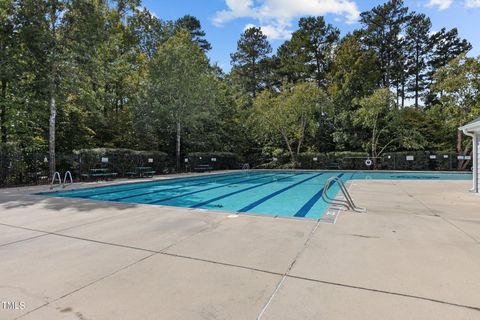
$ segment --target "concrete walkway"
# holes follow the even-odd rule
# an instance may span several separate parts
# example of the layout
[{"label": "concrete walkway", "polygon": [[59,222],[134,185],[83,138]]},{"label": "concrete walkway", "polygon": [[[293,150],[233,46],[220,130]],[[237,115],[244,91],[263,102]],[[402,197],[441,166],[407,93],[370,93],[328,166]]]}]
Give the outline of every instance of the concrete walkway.
[{"label": "concrete walkway", "polygon": [[153,319],[381,319],[457,319],[480,319],[480,197],[466,192],[470,186],[468,181],[373,181],[353,181],[352,193],[358,204],[369,209],[367,214],[340,213],[335,225],[313,221],[242,215],[234,219],[223,213],[201,212],[179,208],[89,201],[81,199],[49,198],[31,195],[32,189],[0,189],[0,319],[144,320]]}]

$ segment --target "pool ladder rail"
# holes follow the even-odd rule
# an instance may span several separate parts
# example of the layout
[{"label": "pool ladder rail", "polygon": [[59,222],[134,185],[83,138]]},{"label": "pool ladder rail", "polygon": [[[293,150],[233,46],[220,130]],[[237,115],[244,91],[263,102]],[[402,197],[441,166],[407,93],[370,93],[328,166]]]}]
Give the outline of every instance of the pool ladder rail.
[{"label": "pool ladder rail", "polygon": [[[67,186],[67,179],[68,177],[69,181],[68,185],[73,185],[73,180],[72,175],[70,171],[66,171],[65,175],[64,176],[63,183],[60,174],[58,171],[56,171],[53,176],[52,181],[50,187],[50,189],[54,189],[57,186],[62,186],[62,188],[66,188]],[[55,186],[55,181],[58,180],[58,184],[56,185]]]},{"label": "pool ladder rail", "polygon": [[242,170],[245,171],[246,171],[250,170],[250,166],[249,163],[244,163],[242,166]]},{"label": "pool ladder rail", "polygon": [[[366,208],[357,207],[353,201],[343,181],[338,177],[330,177],[326,182],[323,189],[322,195],[322,199],[327,203],[331,205],[343,207],[347,210],[351,210],[356,212],[363,213],[367,212]],[[344,196],[345,200],[341,199],[331,198],[327,193],[328,189],[335,183],[339,184],[340,189]]]}]

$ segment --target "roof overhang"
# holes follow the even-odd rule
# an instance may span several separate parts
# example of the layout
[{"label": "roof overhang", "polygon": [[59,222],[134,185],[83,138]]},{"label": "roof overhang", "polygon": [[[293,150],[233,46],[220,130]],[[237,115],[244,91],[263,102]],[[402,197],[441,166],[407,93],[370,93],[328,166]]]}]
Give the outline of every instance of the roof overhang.
[{"label": "roof overhang", "polygon": [[475,121],[473,122],[468,124],[461,127],[459,127],[459,130],[464,132],[465,134],[470,133],[480,133],[480,121]]}]

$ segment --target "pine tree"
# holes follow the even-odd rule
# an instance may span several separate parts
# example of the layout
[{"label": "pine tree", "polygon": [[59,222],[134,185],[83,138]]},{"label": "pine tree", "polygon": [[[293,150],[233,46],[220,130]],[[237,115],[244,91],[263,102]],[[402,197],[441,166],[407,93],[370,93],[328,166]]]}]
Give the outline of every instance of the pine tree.
[{"label": "pine tree", "polygon": [[378,67],[382,75],[381,85],[384,87],[390,87],[394,78],[395,70],[403,70],[403,63],[402,59],[398,59],[398,49],[402,47],[401,42],[401,33],[408,18],[408,8],[404,4],[402,0],[391,0],[368,11],[361,13],[361,22],[366,28],[360,31],[362,35],[363,42],[367,47],[372,49],[376,52],[378,59]]},{"label": "pine tree", "polygon": [[264,62],[268,57],[272,50],[271,46],[267,40],[267,37],[263,33],[260,28],[252,27],[245,30],[237,44],[237,51],[231,55],[231,62],[233,66],[233,72],[238,74],[239,80],[247,93],[254,97],[261,88],[265,86],[265,74],[267,71],[268,64]]},{"label": "pine tree", "polygon": [[[461,39],[458,35],[458,30],[454,28],[448,31],[444,27],[438,32],[432,34],[429,41],[430,43],[429,48],[431,52],[430,60],[428,62],[429,70],[427,75],[428,86],[430,90],[435,84],[434,74],[440,69],[446,66],[454,59],[461,55],[466,53],[473,47],[466,39]],[[429,93],[426,97],[426,105],[432,105],[438,102],[438,96],[434,94]]]},{"label": "pine tree", "polygon": [[211,45],[205,38],[206,34],[203,30],[200,22],[197,18],[190,15],[185,15],[185,16],[175,21],[175,28],[181,29],[186,31],[190,34],[192,41],[198,45],[205,52],[211,50]]},{"label": "pine tree", "polygon": [[8,0],[0,2],[0,84],[1,88],[0,93],[0,142],[6,143],[8,139],[7,127],[9,110],[13,107],[12,101],[9,100],[7,93],[20,62],[16,58],[16,50],[18,50],[18,42],[16,26],[14,19],[16,10],[14,2],[15,1]]},{"label": "pine tree", "polygon": [[339,39],[339,30],[330,24],[326,24],[324,17],[304,17],[299,20],[299,29],[293,33],[291,41],[286,42],[278,49],[277,56],[279,60],[278,74],[294,82],[299,80],[308,81],[315,81],[318,87],[326,88],[326,75],[330,70],[333,58],[333,51],[335,46]]},{"label": "pine tree", "polygon": [[413,94],[415,108],[419,108],[419,100],[424,91],[425,91],[426,83],[428,56],[430,51],[430,44],[429,39],[430,35],[431,23],[430,19],[423,14],[413,14],[408,22],[405,33],[406,47],[408,53],[408,73],[409,77],[408,86],[408,91]]}]

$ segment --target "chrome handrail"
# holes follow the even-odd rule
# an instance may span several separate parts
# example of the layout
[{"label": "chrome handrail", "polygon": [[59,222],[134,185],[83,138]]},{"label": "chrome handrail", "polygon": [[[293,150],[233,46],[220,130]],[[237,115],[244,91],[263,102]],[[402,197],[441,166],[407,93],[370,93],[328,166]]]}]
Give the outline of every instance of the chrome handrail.
[{"label": "chrome handrail", "polygon": [[62,182],[60,174],[57,170],[53,175],[50,187],[50,189],[53,189],[55,187],[54,184],[57,177],[58,177],[58,186],[62,185]]},{"label": "chrome handrail", "polygon": [[69,184],[69,185],[73,185],[73,180],[72,175],[70,171],[66,171],[65,175],[64,176],[63,184],[63,188],[66,188],[66,184],[67,178],[68,177],[70,181]]},{"label": "chrome handrail", "polygon": [[[347,189],[343,181],[338,177],[330,177],[326,182],[323,189],[322,195],[322,199],[329,204],[344,207],[348,210],[352,210],[356,212],[365,212],[368,210],[365,208],[361,208],[356,206]],[[327,192],[330,187],[336,183],[338,184],[344,196],[345,200],[333,198],[329,197]]]}]

